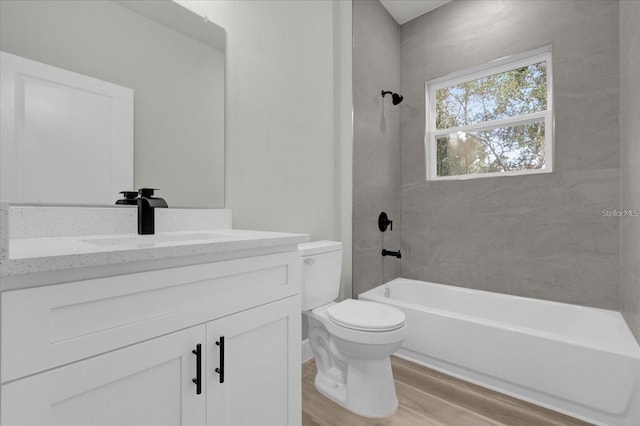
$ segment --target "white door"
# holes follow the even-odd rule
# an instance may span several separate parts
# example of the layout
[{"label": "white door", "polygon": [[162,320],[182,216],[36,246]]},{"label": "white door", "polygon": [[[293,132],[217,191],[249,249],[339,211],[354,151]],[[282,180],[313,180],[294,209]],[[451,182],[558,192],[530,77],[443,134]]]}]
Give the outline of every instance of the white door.
[{"label": "white door", "polygon": [[[297,425],[301,423],[300,401],[301,397],[300,371],[301,367],[300,356],[300,299],[296,296],[232,315],[207,324],[207,424],[231,426],[245,425],[270,426]],[[224,375],[224,380],[221,384],[220,375],[216,370],[217,367]],[[224,350],[215,342],[220,342],[224,336]],[[221,364],[221,353],[224,353],[224,365]]]},{"label": "white door", "polygon": [[[102,355],[3,385],[1,424],[6,425],[58,425],[62,426],[117,425],[203,425],[205,421],[205,394],[204,385],[200,395],[196,394],[196,384],[192,381],[197,374],[196,356],[192,352],[200,342],[204,351],[205,326],[197,326]],[[204,352],[201,366],[204,370]]]},{"label": "white door", "polygon": [[128,88],[0,51],[0,141],[0,197],[1,201],[43,203],[114,204],[120,190],[133,190],[133,90]]}]

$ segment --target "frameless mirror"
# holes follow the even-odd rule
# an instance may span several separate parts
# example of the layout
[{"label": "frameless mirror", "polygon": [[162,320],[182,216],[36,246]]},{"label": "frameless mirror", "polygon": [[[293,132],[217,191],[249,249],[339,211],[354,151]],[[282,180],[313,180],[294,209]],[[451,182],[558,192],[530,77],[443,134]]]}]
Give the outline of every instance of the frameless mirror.
[{"label": "frameless mirror", "polygon": [[[90,1],[57,0],[39,1],[1,0],[0,5],[0,50],[8,53],[132,89],[134,93],[134,116],[133,187],[120,189],[131,190],[143,187],[159,188],[157,195],[166,199],[170,207],[224,208],[224,88],[225,30],[172,1],[110,1],[106,0]],[[89,172],[75,178],[89,181],[103,178]],[[81,160],[90,164],[100,159],[88,151]],[[53,177],[54,170],[37,177],[45,182]],[[21,199],[26,203],[40,200]],[[120,196],[114,192],[113,202]],[[80,199],[76,204],[88,204]]]}]

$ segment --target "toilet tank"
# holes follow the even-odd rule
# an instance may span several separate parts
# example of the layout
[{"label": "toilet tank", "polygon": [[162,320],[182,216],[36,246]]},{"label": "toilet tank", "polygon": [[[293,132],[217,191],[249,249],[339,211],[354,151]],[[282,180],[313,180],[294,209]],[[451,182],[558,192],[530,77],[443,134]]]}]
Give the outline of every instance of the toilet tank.
[{"label": "toilet tank", "polygon": [[341,242],[329,241],[318,241],[307,243],[299,244],[298,247],[302,262],[302,310],[305,311],[311,310],[331,302],[338,298],[339,294],[342,262],[342,246]]}]

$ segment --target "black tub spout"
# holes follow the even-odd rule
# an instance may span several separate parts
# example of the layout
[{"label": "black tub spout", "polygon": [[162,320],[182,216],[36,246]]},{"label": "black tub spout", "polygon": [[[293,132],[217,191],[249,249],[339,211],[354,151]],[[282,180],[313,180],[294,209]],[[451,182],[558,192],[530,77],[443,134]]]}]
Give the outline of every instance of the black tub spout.
[{"label": "black tub spout", "polygon": [[393,256],[398,258],[402,258],[400,250],[396,251],[392,251],[384,249],[382,249],[382,256]]}]

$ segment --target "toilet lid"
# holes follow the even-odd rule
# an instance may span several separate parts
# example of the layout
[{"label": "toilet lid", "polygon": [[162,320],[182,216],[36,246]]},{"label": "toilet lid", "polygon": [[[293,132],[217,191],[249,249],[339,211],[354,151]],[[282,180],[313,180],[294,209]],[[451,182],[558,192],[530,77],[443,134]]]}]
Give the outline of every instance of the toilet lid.
[{"label": "toilet lid", "polygon": [[349,299],[347,299],[339,303],[330,306],[327,310],[328,315],[331,320],[339,325],[352,329],[368,331],[389,331],[397,329],[404,325],[406,320],[405,314],[399,309],[389,306],[383,304]]}]

